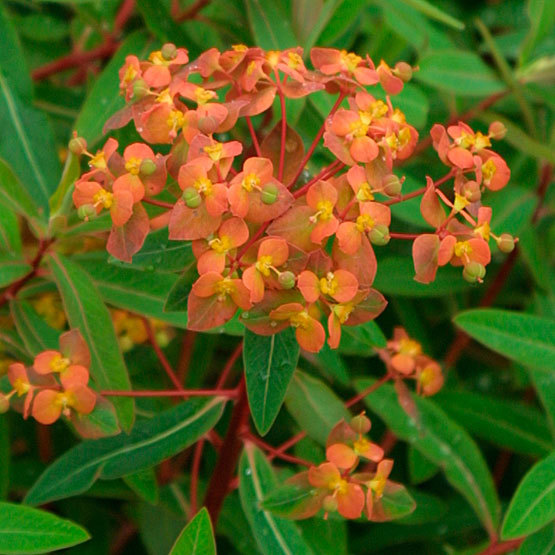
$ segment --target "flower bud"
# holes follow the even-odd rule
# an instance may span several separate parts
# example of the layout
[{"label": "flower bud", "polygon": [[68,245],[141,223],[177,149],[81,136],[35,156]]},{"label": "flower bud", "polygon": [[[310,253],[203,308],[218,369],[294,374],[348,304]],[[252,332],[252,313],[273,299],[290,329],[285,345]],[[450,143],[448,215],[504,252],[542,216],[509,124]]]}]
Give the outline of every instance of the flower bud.
[{"label": "flower bud", "polygon": [[504,138],[507,132],[507,130],[504,124],[498,121],[495,121],[490,124],[488,131],[490,137],[496,140],[500,140]]},{"label": "flower bud", "polygon": [[412,67],[408,63],[400,61],[395,66],[394,72],[403,82],[407,82],[411,80],[413,73]]},{"label": "flower bud", "polygon": [[176,46],[172,43],[167,43],[162,46],[161,50],[161,54],[164,59],[168,61],[173,59],[175,58],[177,54],[177,50]]},{"label": "flower bud", "polygon": [[187,187],[183,192],[182,197],[187,207],[191,208],[195,208],[199,207],[202,201],[201,197],[199,193],[196,188],[192,187]]},{"label": "flower bud", "polygon": [[281,286],[285,289],[292,289],[295,285],[296,279],[294,273],[290,271],[284,271],[279,274],[278,281]]},{"label": "flower bud", "polygon": [[78,211],[78,217],[86,221],[96,218],[97,214],[97,212],[95,208],[92,204],[86,204],[79,207],[77,213]]},{"label": "flower bud", "polygon": [[368,417],[365,416],[365,414],[359,414],[351,419],[350,426],[356,433],[364,434],[368,433],[371,427],[371,422]]},{"label": "flower bud", "polygon": [[513,251],[515,246],[515,240],[512,235],[506,233],[502,233],[497,240],[497,245],[500,251],[504,253],[509,253]]},{"label": "flower bud", "polygon": [[373,227],[373,229],[367,234],[372,244],[379,246],[384,246],[390,241],[389,228],[382,224],[378,224]]},{"label": "flower bud", "polygon": [[276,185],[272,183],[267,183],[269,184],[264,185],[262,189],[261,195],[261,199],[264,204],[272,204],[276,202],[278,198],[278,190]]},{"label": "flower bud", "polygon": [[474,283],[478,282],[482,280],[486,273],[485,267],[481,264],[477,262],[470,262],[464,267],[463,272],[463,277],[466,281],[470,283]]},{"label": "flower bud", "polygon": [[140,99],[145,97],[149,93],[149,89],[146,83],[143,79],[137,79],[133,84],[133,99]]},{"label": "flower bud", "polygon": [[87,148],[87,143],[85,139],[76,135],[69,141],[68,147],[71,152],[76,155],[81,155]]},{"label": "flower bud", "polygon": [[476,202],[481,199],[481,194],[480,187],[477,182],[473,180],[469,180],[462,185],[461,190],[461,195],[465,198],[471,203]]},{"label": "flower bud", "polygon": [[170,338],[166,330],[159,330],[155,335],[156,341],[158,345],[162,348],[164,348],[169,344],[170,340]]},{"label": "flower bud", "polygon": [[398,195],[401,191],[402,186],[401,182],[397,176],[392,174],[385,176],[382,180],[382,185],[384,194],[392,197]]},{"label": "flower bud", "polygon": [[146,159],[143,159],[140,165],[140,174],[146,177],[150,176],[151,175],[155,172],[157,168],[156,164],[153,160],[149,158],[144,158]]},{"label": "flower bud", "polygon": [[0,414],[4,414],[5,413],[9,410],[10,406],[9,398],[5,395],[1,393],[0,394]]},{"label": "flower bud", "polygon": [[328,495],[323,499],[322,508],[323,508],[325,512],[335,512],[337,509],[338,505],[337,501],[334,496]]}]

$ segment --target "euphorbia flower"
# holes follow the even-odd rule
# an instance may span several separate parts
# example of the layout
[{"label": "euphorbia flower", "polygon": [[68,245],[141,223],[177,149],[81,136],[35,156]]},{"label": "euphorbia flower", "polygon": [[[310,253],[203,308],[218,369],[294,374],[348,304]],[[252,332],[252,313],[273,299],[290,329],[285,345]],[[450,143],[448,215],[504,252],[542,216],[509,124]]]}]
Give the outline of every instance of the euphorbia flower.
[{"label": "euphorbia flower", "polygon": [[224,270],[228,254],[232,253],[237,247],[245,243],[249,237],[249,231],[247,226],[243,220],[239,218],[233,217],[224,221],[217,232],[217,237],[207,241],[203,240],[193,244],[193,250],[198,258],[197,267],[199,274],[203,274],[209,271],[214,271],[220,273]]},{"label": "euphorbia flower", "polygon": [[375,506],[381,499],[388,483],[388,478],[391,472],[393,465],[393,459],[384,459],[379,462],[375,475],[364,484],[368,487],[366,498],[365,513],[368,519],[379,520],[385,520],[377,516]]},{"label": "euphorbia flower", "polygon": [[218,102],[218,97],[217,92],[189,82],[182,82],[178,88],[179,93],[184,97],[197,103],[197,107],[195,111],[197,116],[197,124],[200,131],[206,134],[214,133],[226,119],[228,115],[228,111],[226,107]]},{"label": "euphorbia flower", "polygon": [[323,347],[325,340],[325,331],[321,323],[309,313],[308,309],[299,303],[286,303],[271,311],[270,318],[279,321],[288,320],[290,324],[295,330],[296,337],[301,347],[310,352],[318,352]]},{"label": "euphorbia flower", "polygon": [[286,262],[289,256],[289,250],[286,240],[279,238],[266,238],[260,244],[258,250],[256,263],[245,269],[242,275],[242,280],[245,286],[249,289],[251,302],[256,303],[261,301],[264,297],[265,283],[264,278],[270,277],[272,271],[278,275],[282,273],[277,268]]},{"label": "euphorbia flower", "polygon": [[422,348],[419,342],[409,337],[405,330],[398,326],[394,331],[393,339],[387,342],[387,346],[392,354],[390,363],[394,370],[406,376],[412,374],[415,370],[418,359],[422,354]]},{"label": "euphorbia flower", "polygon": [[314,243],[319,244],[326,238],[334,234],[338,227],[339,223],[333,212],[338,196],[336,188],[326,181],[320,180],[309,188],[306,195],[306,202],[313,212],[309,218],[310,222],[315,225],[311,232],[310,238]]},{"label": "euphorbia flower", "polygon": [[379,225],[388,228],[391,221],[391,212],[388,206],[380,203],[370,201],[360,203],[360,213],[354,222],[349,221],[341,223],[338,228],[336,234],[340,249],[347,254],[354,254],[360,247],[363,235],[371,233],[374,228]]},{"label": "euphorbia flower", "polygon": [[189,146],[187,158],[188,162],[202,156],[208,156],[217,169],[221,178],[225,179],[231,167],[234,158],[242,153],[243,147],[239,141],[219,142],[203,134],[199,133],[194,137]]},{"label": "euphorbia flower", "polygon": [[327,462],[315,467],[311,467],[308,472],[308,480],[311,485],[315,487],[329,490],[330,494],[337,502],[337,511],[345,518],[352,519],[360,517],[365,504],[364,493],[361,487],[357,484],[350,482],[347,477],[343,477],[337,467],[332,462]]},{"label": "euphorbia flower", "polygon": [[431,396],[437,393],[442,387],[444,382],[444,378],[441,367],[437,362],[427,357],[424,356],[420,358],[416,373],[417,387],[417,392],[425,396]]},{"label": "euphorbia flower", "polygon": [[375,69],[373,64],[369,58],[365,60],[361,57],[351,52],[328,48],[320,48],[316,47],[311,49],[311,60],[315,68],[319,70],[326,75],[332,75],[339,73],[345,76],[352,78],[362,85],[374,85],[379,81],[379,77]]},{"label": "euphorbia flower", "polygon": [[250,293],[240,279],[222,275],[218,272],[210,271],[200,276],[193,285],[188,300],[188,330],[203,331],[223,324],[233,317],[238,307],[244,310],[248,310],[252,306],[250,300]]},{"label": "euphorbia flower", "polygon": [[394,74],[399,72],[397,68],[393,69],[382,59],[376,70],[381,84],[386,93],[393,95],[399,94],[402,90],[405,82],[397,75]]},{"label": "euphorbia flower", "polygon": [[87,207],[91,214],[99,214],[104,209],[108,209],[113,223],[117,226],[122,226],[128,221],[132,214],[134,201],[133,194],[129,189],[125,183],[121,183],[110,192],[94,181],[77,181],[72,195],[74,204],[78,209],[85,206],[85,219],[88,219]]},{"label": "euphorbia flower", "polygon": [[488,150],[484,150],[477,155],[482,159],[482,164],[480,169],[481,181],[489,190],[496,191],[502,189],[509,181],[511,173],[504,159],[492,151]]},{"label": "euphorbia flower", "polygon": [[227,208],[227,194],[225,185],[221,183],[214,183],[208,178],[207,173],[213,163],[207,158],[198,158],[180,167],[178,178],[178,183],[183,192],[182,198],[178,200],[171,213],[169,224],[170,239],[194,240],[207,237],[217,229],[221,222],[221,216]]},{"label": "euphorbia flower", "polygon": [[143,77],[147,84],[152,87],[164,87],[170,84],[171,78],[171,72],[172,66],[178,66],[186,64],[189,60],[187,50],[183,48],[176,48],[171,42],[163,45],[161,49],[157,51],[153,51],[149,56],[149,63],[145,63],[146,68],[144,71]]},{"label": "euphorbia flower", "polygon": [[273,164],[268,158],[252,157],[244,161],[243,170],[234,177],[228,190],[228,197],[232,213],[253,223],[261,223],[277,217],[284,213],[293,203],[293,197],[286,187],[273,177]]},{"label": "euphorbia flower", "polygon": [[363,167],[357,165],[350,168],[347,174],[347,179],[356,197],[357,201],[362,202],[374,201],[374,192],[367,180],[366,173]]},{"label": "euphorbia flower", "polygon": [[88,414],[92,412],[96,403],[96,393],[87,387],[88,379],[88,370],[86,374],[61,375],[61,380],[63,391],[48,389],[42,390],[37,394],[33,403],[32,414],[37,421],[43,424],[50,424],[56,421],[62,414],[68,418],[72,415],[72,410],[80,414]]},{"label": "euphorbia flower", "polygon": [[8,369],[8,378],[10,383],[14,389],[14,393],[19,397],[26,396],[24,403],[23,414],[25,419],[28,416],[34,392],[34,387],[30,382],[26,368],[21,362],[11,363]]},{"label": "euphorbia flower", "polygon": [[341,269],[330,271],[320,278],[314,273],[308,270],[303,271],[299,275],[297,283],[298,287],[306,301],[310,303],[316,302],[321,295],[328,296],[341,303],[350,301],[356,294],[358,290],[358,281],[352,273]]}]

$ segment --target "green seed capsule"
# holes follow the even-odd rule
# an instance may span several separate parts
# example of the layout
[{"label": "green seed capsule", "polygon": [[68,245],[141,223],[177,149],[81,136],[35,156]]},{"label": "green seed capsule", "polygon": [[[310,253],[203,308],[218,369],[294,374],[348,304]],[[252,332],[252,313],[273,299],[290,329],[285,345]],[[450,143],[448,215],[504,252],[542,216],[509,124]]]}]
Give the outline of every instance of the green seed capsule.
[{"label": "green seed capsule", "polygon": [[175,58],[177,54],[177,50],[176,46],[172,43],[167,43],[162,46],[161,51],[162,57],[167,61],[171,60]]},{"label": "green seed capsule", "polygon": [[279,274],[278,280],[279,284],[285,289],[292,289],[295,285],[296,279],[294,274],[290,271],[286,271]]},{"label": "green seed capsule", "polygon": [[387,195],[392,197],[398,195],[401,191],[402,185],[398,177],[393,174],[391,174],[384,177],[382,181],[383,191]]},{"label": "green seed capsule", "polygon": [[151,175],[156,171],[157,167],[155,163],[152,159],[148,158],[146,158],[142,160],[140,167],[140,171],[141,175],[145,176],[149,176]]},{"label": "green seed capsule", "polygon": [[68,148],[73,154],[77,155],[81,155],[87,148],[87,143],[85,139],[79,136],[75,136],[69,141]]},{"label": "green seed capsule", "polygon": [[513,251],[515,246],[515,241],[512,235],[507,233],[503,233],[497,240],[497,245],[500,251],[504,253],[509,253]]},{"label": "green seed capsule", "polygon": [[477,262],[470,262],[464,267],[463,272],[463,277],[467,282],[471,283],[475,283],[482,280],[486,274],[486,270],[484,266]]},{"label": "green seed capsule", "polygon": [[337,500],[332,496],[330,495],[325,497],[322,504],[322,508],[323,508],[325,512],[335,512],[337,509],[338,505]]},{"label": "green seed capsule", "polygon": [[398,62],[395,66],[394,72],[403,82],[407,82],[411,80],[413,73],[412,67],[405,62]]},{"label": "green seed capsule", "polygon": [[350,423],[350,427],[356,432],[362,434],[367,434],[371,427],[371,423],[369,419],[363,413],[352,418]]},{"label": "green seed capsule", "polygon": [[390,240],[389,229],[388,227],[382,224],[378,224],[373,227],[373,229],[367,234],[372,244],[379,246],[383,246],[389,243]]},{"label": "green seed capsule", "polygon": [[182,197],[186,205],[190,208],[196,208],[200,206],[202,199],[198,191],[194,187],[190,187],[185,189],[183,193]]},{"label": "green seed capsule", "polygon": [[145,81],[141,79],[137,79],[133,84],[133,99],[140,99],[145,97],[149,93],[149,89]]},{"label": "green seed capsule", "polygon": [[97,214],[95,207],[91,204],[86,204],[79,207],[77,213],[78,211],[78,217],[81,219],[88,221],[88,220],[96,218]]},{"label": "green seed capsule", "polygon": [[0,393],[0,414],[6,413],[9,409],[10,408],[10,404],[9,400],[5,395]]},{"label": "green seed capsule", "polygon": [[263,186],[261,194],[261,199],[264,204],[270,205],[276,202],[278,198],[278,190],[275,184],[270,183]]}]

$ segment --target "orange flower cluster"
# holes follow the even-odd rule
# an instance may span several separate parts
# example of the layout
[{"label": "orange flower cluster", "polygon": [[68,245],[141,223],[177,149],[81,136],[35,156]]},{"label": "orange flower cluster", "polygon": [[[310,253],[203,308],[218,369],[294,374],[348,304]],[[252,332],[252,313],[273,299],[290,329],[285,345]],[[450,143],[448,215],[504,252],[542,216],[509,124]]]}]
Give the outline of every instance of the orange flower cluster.
[{"label": "orange flower cluster", "polygon": [[92,412],[96,404],[98,394],[88,387],[89,377],[90,354],[86,343],[78,330],[74,329],[60,335],[60,351],[48,350],[37,354],[31,367],[27,367],[19,361],[9,365],[8,378],[13,390],[6,395],[0,394],[0,406],[4,411],[8,410],[11,398],[18,400],[26,419],[30,414],[41,424],[51,424],[63,416],[73,421],[76,415],[86,415]]},{"label": "orange flower cluster", "polygon": [[[120,72],[120,87],[129,104],[107,122],[106,131],[132,122],[145,143],[171,145],[168,154],[155,153],[148,144],[135,143],[126,147],[121,157],[112,138],[95,154],[90,153],[84,140],[76,136],[69,145],[73,152],[88,155],[90,169],[77,181],[72,200],[85,220],[109,209],[113,224],[106,248],[113,256],[129,262],[142,245],[150,227],[168,225],[170,240],[191,241],[199,275],[188,298],[188,328],[201,331],[225,324],[240,310],[243,323],[257,333],[270,335],[292,325],[302,348],[317,353],[327,340],[332,349],[339,345],[342,325],[356,325],[377,317],[387,305],[382,295],[372,287],[377,268],[373,246],[389,243],[390,203],[401,201],[402,180],[394,174],[394,164],[411,156],[419,136],[390,98],[412,77],[412,67],[400,61],[393,69],[383,61],[376,67],[370,58],[334,49],[312,48],[310,56],[314,70],[306,68],[300,47],[275,52],[237,44],[224,53],[212,48],[191,62],[185,50],[168,43],[144,61],[129,55]],[[433,183],[423,200],[423,216],[434,221],[437,233],[420,236],[413,244],[417,279],[430,282],[438,265],[449,262],[465,265],[465,277],[477,276],[488,261],[480,241],[487,242],[491,233],[487,211],[470,231],[454,217],[478,209],[479,197],[469,197],[468,171],[474,171],[476,187],[501,188],[509,174],[501,158],[488,149],[490,138],[501,134],[495,125],[487,137],[471,132],[462,124],[448,129],[453,144],[434,127],[432,134],[441,159],[451,165],[457,186],[454,205]],[[300,140],[292,154],[290,136],[295,133],[286,123],[285,101],[319,92],[340,95],[306,155]],[[250,118],[271,110],[275,99],[281,107],[280,144],[276,147],[265,141],[261,145]],[[298,179],[322,135],[325,146],[337,159],[304,184]],[[439,217],[437,195],[454,207],[452,215]],[[151,203],[168,209],[151,221],[144,206]],[[247,129],[251,136],[252,148],[237,140],[221,140],[231,134],[240,139]],[[367,91],[366,86],[379,86],[387,93],[383,102]],[[321,321],[327,320],[327,333]]]}]

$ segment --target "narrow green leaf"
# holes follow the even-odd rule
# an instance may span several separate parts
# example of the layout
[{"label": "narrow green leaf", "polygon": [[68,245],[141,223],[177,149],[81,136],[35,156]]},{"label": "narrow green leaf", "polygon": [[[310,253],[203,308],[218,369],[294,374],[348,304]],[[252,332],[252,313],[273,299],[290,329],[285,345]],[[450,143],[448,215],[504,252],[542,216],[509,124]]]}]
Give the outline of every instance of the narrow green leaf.
[{"label": "narrow green leaf", "polygon": [[[60,181],[56,189],[49,200],[50,211],[52,215],[58,214],[64,204],[64,199],[67,199],[69,189],[80,175],[81,171],[79,157],[69,151],[65,162]],[[74,208],[73,201],[71,205],[72,210]]]},{"label": "narrow green leaf", "polygon": [[520,65],[529,60],[534,49],[542,39],[546,37],[552,32],[555,21],[555,4],[550,0],[528,0],[528,15],[530,19],[530,30],[525,40],[521,46]]},{"label": "narrow green leaf", "polygon": [[90,537],[86,530],[74,523],[47,512],[29,507],[7,503],[0,503],[0,552],[4,554],[22,554],[47,553],[56,550],[70,547],[87,541]]},{"label": "narrow green leaf", "polygon": [[[62,299],[70,326],[79,329],[88,345],[91,355],[91,375],[99,389],[129,390],[131,386],[123,358],[119,348],[110,314],[93,282],[86,272],[72,261],[58,254],[53,254],[48,257],[48,262]],[[132,398],[115,398],[113,401],[122,429],[129,431],[133,425],[134,415],[134,404]]]},{"label": "narrow green leaf", "polygon": [[223,410],[225,399],[213,398],[208,401],[197,399],[185,402],[161,413],[150,419],[138,422],[130,434],[82,442],[65,453],[46,469],[28,493],[25,502],[31,505],[39,505],[55,500],[77,495],[88,490],[98,478],[109,480],[122,477],[153,466],[181,451],[198,440],[218,422]]},{"label": "narrow green leaf", "polygon": [[75,124],[76,131],[87,140],[91,149],[103,136],[102,128],[107,119],[126,104],[123,97],[119,95],[119,78],[118,71],[123,64],[127,55],[135,55],[141,60],[154,46],[148,35],[142,31],[138,31],[129,35],[112,58],[94,84],[83,106]]},{"label": "narrow green leaf", "polygon": [[164,311],[173,311],[182,312],[187,310],[188,298],[194,283],[199,278],[196,262],[194,261],[186,267],[181,275],[170,289],[163,307]]},{"label": "narrow green leaf", "polygon": [[462,30],[466,27],[464,23],[438,8],[425,0],[401,0],[407,5],[417,10],[427,17],[445,24],[446,25],[458,30]]},{"label": "narrow green leaf", "polygon": [[162,42],[172,42],[179,46],[187,45],[190,40],[186,33],[174,20],[170,14],[166,4],[157,0],[137,0],[137,7],[143,18],[147,27],[153,34],[158,39]]},{"label": "narrow green leaf", "polygon": [[292,328],[288,328],[279,333],[269,336],[262,336],[254,333],[247,329],[245,333],[243,357],[248,398],[253,419],[259,433],[263,435],[269,431],[277,416],[282,404],[290,381],[297,364],[300,350]]},{"label": "narrow green leaf", "polygon": [[0,287],[4,287],[14,282],[30,272],[32,268],[28,263],[16,256],[8,254],[0,253]]},{"label": "narrow green leaf", "polygon": [[[431,400],[414,397],[418,413],[417,419],[408,415],[400,405],[394,387],[386,384],[363,399],[368,407],[380,417],[391,429],[395,435],[417,449],[422,455],[441,468],[450,484],[461,493],[473,508],[486,529],[493,534],[499,518],[499,503],[491,475],[480,451],[466,431],[454,422]],[[362,391],[372,384],[372,380],[359,380],[356,384],[358,390]]]},{"label": "narrow green leaf", "polygon": [[285,401],[287,409],[299,425],[302,430],[306,431],[307,435],[324,446],[330,431],[342,418],[349,420],[351,415],[342,402],[331,389],[322,382],[298,370],[293,376],[286,395]]},{"label": "narrow green leaf", "polygon": [[476,340],[491,349],[511,359],[528,366],[544,368],[552,370],[555,366],[555,322],[550,319],[510,311],[495,309],[476,309],[459,313],[454,319],[455,324]]},{"label": "narrow green leaf", "polygon": [[439,470],[439,467],[421,454],[418,450],[411,446],[410,445],[408,452],[408,464],[410,479],[412,484],[419,484],[424,482],[436,475]]},{"label": "narrow green leaf", "polygon": [[43,351],[51,349],[55,350],[59,349],[58,341],[60,332],[50,326],[39,316],[31,305],[27,301],[12,300],[10,303],[10,311],[20,338],[22,339],[29,354],[34,356]]},{"label": "narrow green leaf", "polygon": [[7,416],[1,414],[0,419],[0,460],[2,460],[2,465],[0,465],[0,500],[7,498],[9,491],[9,478],[11,462],[11,448]]},{"label": "narrow green leaf", "polygon": [[518,487],[507,510],[501,531],[501,537],[505,540],[528,535],[537,531],[555,518],[555,451],[550,456],[537,463],[524,477]]},{"label": "narrow green leaf", "polygon": [[290,25],[289,19],[283,12],[283,5],[273,0],[246,0],[247,11],[250,27],[256,44],[262,48],[269,50],[280,50],[292,47],[297,46],[298,42]]},{"label": "narrow green leaf", "polygon": [[318,17],[315,23],[312,27],[310,33],[305,41],[303,41],[303,46],[306,58],[308,58],[310,53],[310,49],[317,44],[318,39],[330,21],[334,14],[342,4],[344,0],[327,0],[323,5],[318,15]]},{"label": "narrow green leaf", "polygon": [[493,70],[486,65],[477,54],[467,51],[451,49],[447,50],[434,51],[422,57],[419,63],[420,70],[415,73],[415,79],[438,89],[454,93],[460,96],[480,97],[487,96],[503,91],[505,87],[504,83],[497,77]]},{"label": "narrow green leaf", "polygon": [[383,333],[375,321],[370,321],[363,324],[355,326],[343,326],[342,331],[340,344],[338,349],[342,353],[351,355],[366,356],[374,356],[376,348],[385,348],[386,344],[386,339]]},{"label": "narrow green leaf", "polygon": [[514,185],[497,192],[488,199],[488,203],[491,207],[493,212],[491,224],[491,228],[496,234],[507,233],[520,237],[520,233],[530,222],[537,202],[535,196],[522,187]]},{"label": "narrow green leaf", "polygon": [[159,499],[159,489],[156,474],[153,467],[151,467],[122,477],[126,484],[140,497],[151,504],[157,504]]},{"label": "narrow green leaf", "polygon": [[8,253],[21,255],[22,250],[22,245],[17,216],[13,210],[8,206],[4,204],[0,204],[0,250],[4,251]]},{"label": "narrow green leaf", "polygon": [[504,400],[465,391],[445,391],[433,398],[446,413],[473,435],[515,452],[542,458],[551,451],[553,445],[549,429],[545,422],[545,417],[537,410],[514,401]]},{"label": "narrow green leaf", "polygon": [[555,523],[551,523],[546,526],[537,532],[527,537],[521,545],[518,555],[554,555],[555,551]]},{"label": "narrow green leaf", "polygon": [[418,525],[427,524],[440,521],[445,515],[447,511],[447,507],[443,500],[436,496],[410,487],[409,492],[416,504],[415,510],[410,514],[398,520],[398,524],[409,525]]},{"label": "narrow green leaf", "polygon": [[533,383],[539,398],[547,414],[548,421],[553,439],[555,439],[555,372],[553,372],[553,368],[532,368],[528,367],[528,372]]},{"label": "narrow green leaf", "polygon": [[216,547],[214,535],[210,518],[206,507],[203,507],[187,525],[183,530],[177,539],[170,552],[170,555],[216,555]]},{"label": "narrow green leaf", "polygon": [[325,520],[320,518],[312,518],[299,521],[297,525],[301,531],[304,539],[316,555],[330,555],[330,546],[333,546],[333,555],[348,555],[347,534],[347,521],[330,519]]},{"label": "narrow green leaf", "polygon": [[277,486],[277,480],[270,465],[262,452],[250,443],[246,443],[239,465],[239,490],[241,503],[261,553],[265,555],[287,554],[292,555],[299,553],[308,555],[313,553],[303,539],[298,528],[294,522],[277,517],[261,508],[261,503],[265,496]]}]

